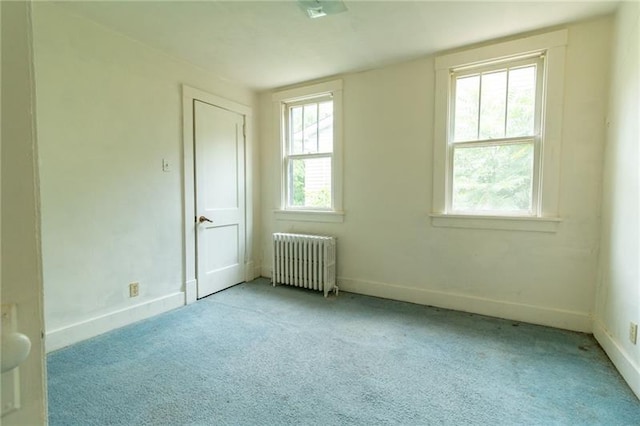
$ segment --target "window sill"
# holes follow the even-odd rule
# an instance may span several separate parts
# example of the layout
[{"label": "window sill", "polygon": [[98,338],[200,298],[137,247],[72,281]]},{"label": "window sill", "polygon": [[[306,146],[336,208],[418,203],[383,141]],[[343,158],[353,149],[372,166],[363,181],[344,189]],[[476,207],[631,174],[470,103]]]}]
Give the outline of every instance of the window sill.
[{"label": "window sill", "polygon": [[287,221],[321,222],[336,223],[340,223],[344,222],[344,212],[340,211],[325,211],[303,210],[275,210],[274,215],[276,220]]},{"label": "window sill", "polygon": [[557,232],[559,225],[562,220],[559,218],[553,218],[502,216],[451,215],[452,214],[438,214],[434,213],[429,215],[431,218],[431,224],[435,227],[445,227],[475,229],[506,230],[553,233]]}]

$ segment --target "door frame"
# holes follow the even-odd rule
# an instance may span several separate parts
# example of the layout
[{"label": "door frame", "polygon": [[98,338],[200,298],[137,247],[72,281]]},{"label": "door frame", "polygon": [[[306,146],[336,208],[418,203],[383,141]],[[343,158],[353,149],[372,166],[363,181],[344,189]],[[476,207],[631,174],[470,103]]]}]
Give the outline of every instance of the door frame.
[{"label": "door frame", "polygon": [[183,111],[183,211],[184,238],[183,245],[184,260],[183,258],[185,305],[197,301],[196,232],[195,211],[195,185],[194,114],[194,101],[197,100],[242,115],[244,119],[245,134],[243,147],[244,151],[244,185],[245,209],[244,214],[245,242],[245,253],[243,261],[244,276],[246,281],[253,279],[252,254],[252,233],[247,231],[252,225],[252,215],[248,214],[253,210],[251,185],[249,181],[250,173],[249,149],[252,138],[252,111],[251,107],[220,97],[186,85],[182,85]]}]

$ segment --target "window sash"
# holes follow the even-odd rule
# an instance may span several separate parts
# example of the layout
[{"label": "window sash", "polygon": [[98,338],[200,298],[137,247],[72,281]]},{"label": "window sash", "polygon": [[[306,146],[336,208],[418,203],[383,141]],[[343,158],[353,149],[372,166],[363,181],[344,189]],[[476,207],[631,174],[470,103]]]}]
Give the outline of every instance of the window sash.
[{"label": "window sash", "polygon": [[[541,147],[540,137],[533,137],[531,138],[512,138],[493,140],[487,140],[475,142],[461,142],[449,145],[447,180],[447,212],[453,214],[463,214],[475,215],[482,214],[484,215],[489,214],[497,216],[539,216],[541,203],[540,201]],[[466,147],[485,147],[524,144],[527,143],[532,143],[534,148],[533,159],[532,193],[531,208],[529,212],[501,210],[484,210],[480,211],[470,210],[455,210],[453,207],[454,149]]]},{"label": "window sash", "polygon": [[[528,67],[526,66],[536,65],[536,78],[534,116],[534,123],[533,134],[521,136],[524,137],[539,137],[541,134],[542,122],[541,122],[543,102],[542,96],[545,83],[544,78],[545,56],[544,52],[536,52],[535,54],[526,56],[524,59],[505,59],[491,62],[487,64],[474,65],[462,68],[452,69],[450,73],[449,109],[448,130],[448,144],[475,141],[479,142],[483,141],[479,139],[474,139],[455,142],[455,119],[457,92],[457,79],[467,77],[495,72],[505,69],[509,71]],[[508,107],[509,86],[507,81],[506,91],[505,95],[507,99],[505,103],[505,118],[504,122],[506,134]],[[481,120],[481,109],[479,104],[477,115],[478,127],[480,126]],[[478,94],[478,103],[482,97],[482,93]]]},{"label": "window sash", "polygon": [[[284,152],[286,156],[291,155],[301,155],[299,154],[293,154],[292,128],[291,119],[293,108],[316,104],[317,107],[316,114],[317,122],[316,120],[317,131],[316,135],[317,143],[317,148],[319,153],[328,153],[334,151],[335,140],[335,121],[332,122],[332,136],[331,151],[320,151],[320,132],[318,127],[320,123],[319,116],[320,113],[319,108],[321,103],[331,102],[332,106],[332,120],[335,120],[335,106],[333,102],[333,96],[324,96],[308,98],[303,100],[284,104],[283,113],[284,148]],[[304,114],[302,118],[304,121]]]},{"label": "window sash", "polygon": [[[449,152],[448,180],[449,184],[448,199],[448,213],[460,215],[481,215],[504,216],[536,216],[540,203],[538,199],[539,190],[540,162],[540,138],[507,138],[509,139],[482,141],[483,142],[468,142],[458,143],[450,145]],[[531,201],[531,206],[530,210],[491,210],[453,209],[454,167],[455,148],[469,148],[517,145],[531,144],[534,151],[533,155],[532,174]]]},{"label": "window sash", "polygon": [[[332,153],[322,153],[318,154],[309,154],[289,155],[285,157],[283,162],[285,173],[285,192],[286,208],[287,210],[330,211],[334,210],[334,167],[335,167]],[[331,192],[330,205],[326,207],[306,206],[297,206],[292,204],[293,188],[293,176],[290,171],[292,161],[296,160],[317,159],[321,159],[326,158],[330,159],[331,173]]]}]

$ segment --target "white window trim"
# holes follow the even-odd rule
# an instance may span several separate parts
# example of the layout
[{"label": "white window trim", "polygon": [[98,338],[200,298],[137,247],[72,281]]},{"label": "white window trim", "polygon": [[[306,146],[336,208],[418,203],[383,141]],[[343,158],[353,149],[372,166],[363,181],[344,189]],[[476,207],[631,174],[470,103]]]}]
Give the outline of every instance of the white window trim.
[{"label": "white window trim", "polygon": [[432,226],[437,227],[501,230],[537,232],[557,232],[561,219],[557,218],[526,217],[512,216],[493,216],[442,214],[430,214],[431,222]]},{"label": "white window trim", "polygon": [[[436,87],[435,91],[434,157],[433,172],[433,192],[431,221],[433,226],[443,226],[491,229],[506,229],[548,232],[556,232],[559,221],[559,210],[560,158],[563,108],[564,100],[564,73],[565,53],[569,30],[561,30],[439,56],[435,60]],[[541,134],[540,173],[537,215],[533,216],[500,216],[453,214],[447,210],[449,191],[449,166],[450,162],[448,142],[451,80],[450,75],[452,69],[459,69],[493,61],[506,60],[536,53],[545,54],[545,86],[543,90],[543,103]]]},{"label": "white window trim", "polygon": [[[276,139],[279,145],[279,155],[278,160],[281,167],[279,188],[280,198],[280,209],[273,212],[277,220],[325,222],[340,222],[344,220],[342,187],[343,173],[342,142],[342,91],[343,85],[340,79],[281,91],[272,94],[275,115],[274,120],[278,123]],[[287,104],[308,99],[312,99],[326,94],[331,94],[333,98],[333,124],[334,128],[332,164],[332,209],[323,210],[317,210],[305,208],[287,208],[286,193],[286,171],[284,167],[285,149],[285,134],[283,115]]]}]

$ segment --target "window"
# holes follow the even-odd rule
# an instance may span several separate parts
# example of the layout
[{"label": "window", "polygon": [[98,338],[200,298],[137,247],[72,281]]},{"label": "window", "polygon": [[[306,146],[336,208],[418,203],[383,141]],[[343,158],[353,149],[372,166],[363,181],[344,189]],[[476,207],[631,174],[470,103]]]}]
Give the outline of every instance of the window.
[{"label": "window", "polygon": [[324,221],[332,221],[341,220],[341,144],[341,80],[276,93],[273,98],[279,112],[282,171],[281,188],[281,208],[278,213],[281,219]]},{"label": "window", "polygon": [[287,208],[294,208],[328,210],[332,208],[332,167],[333,145],[333,101],[330,96],[326,96],[296,103],[286,104],[285,119],[285,148],[284,165],[286,172],[286,194]]},{"label": "window", "polygon": [[433,204],[432,223],[436,226],[476,227],[553,231],[558,221],[559,153],[563,99],[564,59],[567,31],[563,30],[436,57],[436,113],[434,149]]},{"label": "window", "polygon": [[543,58],[538,55],[534,58],[484,66],[452,72],[450,100],[451,104],[449,149],[452,162],[450,169],[451,212],[526,215],[534,215],[537,210],[537,181],[540,149],[540,122]]}]

